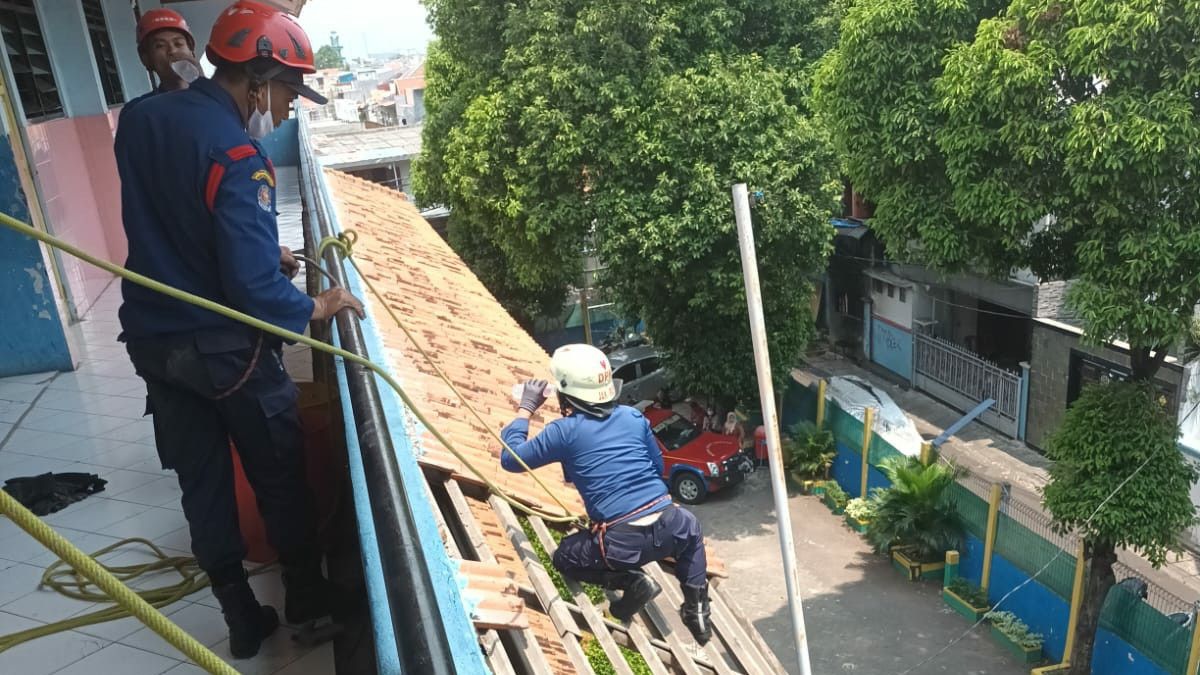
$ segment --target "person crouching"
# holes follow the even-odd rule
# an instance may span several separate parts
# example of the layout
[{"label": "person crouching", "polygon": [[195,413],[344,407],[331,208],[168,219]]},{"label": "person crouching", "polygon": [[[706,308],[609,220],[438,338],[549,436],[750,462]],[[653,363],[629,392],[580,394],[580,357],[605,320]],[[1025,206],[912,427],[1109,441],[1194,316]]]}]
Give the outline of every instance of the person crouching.
[{"label": "person crouching", "polygon": [[[663,456],[647,420],[637,409],[616,403],[621,381],[614,381],[607,355],[590,345],[574,344],[561,347],[552,356],[550,367],[562,417],[547,424],[541,433],[528,441],[529,419],[545,403],[548,381],[531,380],[524,383],[517,417],[502,430],[502,438],[531,469],[560,462],[565,477],[579,492],[592,524],[589,531],[578,531],[562,539],[552,563],[567,578],[622,593],[608,610],[619,621],[628,622],[663,589],[641,570],[642,566],[672,557],[685,601],[680,609],[681,618],[697,642],[705,645],[711,637],[706,555],[700,524],[692,513],[673,504],[663,477]],[[525,469],[507,450],[501,453],[501,466],[509,472],[521,472]]]}]

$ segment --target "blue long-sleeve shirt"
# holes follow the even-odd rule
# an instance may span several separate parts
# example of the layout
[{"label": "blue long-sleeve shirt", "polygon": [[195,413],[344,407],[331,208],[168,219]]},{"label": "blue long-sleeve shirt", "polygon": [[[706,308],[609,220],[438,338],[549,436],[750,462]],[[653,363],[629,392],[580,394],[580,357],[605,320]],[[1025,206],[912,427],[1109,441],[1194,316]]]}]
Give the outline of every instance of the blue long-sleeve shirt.
[{"label": "blue long-sleeve shirt", "polygon": [[[296,332],[303,332],[311,316],[314,302],[281,273],[276,215],[274,170],[259,145],[248,137],[233,97],[213,81],[200,78],[186,90],[149,96],[121,114],[114,150],[121,179],[123,222],[128,241],[127,268],[156,280],[234,308],[268,322]],[[119,313],[125,340],[170,334],[227,329],[245,332],[237,322],[125,281],[122,286],[124,302]]]},{"label": "blue long-sleeve shirt", "polygon": [[[502,438],[532,469],[556,462],[562,463],[565,475],[580,493],[589,517],[595,522],[607,522],[633,511],[667,494],[668,490],[662,478],[664,463],[658,444],[645,417],[633,407],[618,406],[608,418],[600,419],[583,414],[574,414],[551,422],[533,439],[527,441],[529,421],[518,417],[503,429]],[[506,450],[501,455],[501,465],[506,471],[519,472],[524,470]],[[670,501],[664,501],[659,506],[644,513],[648,514],[667,507]]]}]

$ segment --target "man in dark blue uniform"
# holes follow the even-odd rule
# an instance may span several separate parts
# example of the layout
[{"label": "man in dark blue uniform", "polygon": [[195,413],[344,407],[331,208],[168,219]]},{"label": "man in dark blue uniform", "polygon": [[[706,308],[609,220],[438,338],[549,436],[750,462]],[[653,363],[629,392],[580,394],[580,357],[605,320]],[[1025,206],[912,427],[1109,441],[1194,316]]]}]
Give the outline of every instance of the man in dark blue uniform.
[{"label": "man in dark blue uniform", "polygon": [[139,57],[147,71],[157,83],[151,91],[128,102],[122,107],[122,114],[148,98],[158,94],[187,88],[188,84],[199,76],[201,71],[195,56],[195,41],[184,18],[172,9],[151,9],[140,16],[136,28],[136,38]]},{"label": "man in dark blue uniform", "polygon": [[[634,408],[615,404],[620,382],[614,381],[607,355],[590,345],[578,344],[558,348],[551,359],[551,370],[563,417],[548,424],[538,436],[528,441],[529,419],[546,400],[547,381],[535,380],[525,383],[517,418],[502,430],[502,438],[530,468],[561,462],[566,479],[578,489],[592,524],[590,532],[577,532],[562,539],[552,561],[556,569],[569,578],[623,593],[608,609],[615,618],[627,622],[662,590],[640,567],[669,557],[675,559],[675,569],[685,600],[680,609],[681,619],[702,646],[711,638],[706,556],[700,524],[692,513],[673,504],[663,477],[662,453],[646,419]],[[502,468],[515,473],[525,470],[506,450],[501,456]]]},{"label": "man in dark blue uniform", "polygon": [[[129,244],[128,269],[298,333],[312,320],[325,320],[346,307],[362,315],[361,303],[340,287],[310,299],[290,282],[295,260],[278,245],[274,169],[256,141],[287,116],[297,93],[322,100],[302,83],[302,73],[314,71],[309,40],[293,18],[258,3],[238,2],[222,14],[214,25],[207,54],[217,67],[213,79],[199,79],[185,91],[149,98],[124,113],[114,147],[122,183],[123,220]],[[312,496],[305,480],[302,434],[297,409],[298,389],[282,367],[280,340],[235,321],[125,281],[120,318],[127,349],[139,375],[145,380],[160,459],[178,474],[195,557],[209,577],[229,628],[231,653],[238,658],[252,657],[278,625],[276,610],[258,604],[242,566],[245,550],[239,529],[229,442],[233,441],[259,504],[270,543],[279,554],[286,589],[285,614],[291,623],[304,623],[329,613],[333,592],[322,573]]]}]

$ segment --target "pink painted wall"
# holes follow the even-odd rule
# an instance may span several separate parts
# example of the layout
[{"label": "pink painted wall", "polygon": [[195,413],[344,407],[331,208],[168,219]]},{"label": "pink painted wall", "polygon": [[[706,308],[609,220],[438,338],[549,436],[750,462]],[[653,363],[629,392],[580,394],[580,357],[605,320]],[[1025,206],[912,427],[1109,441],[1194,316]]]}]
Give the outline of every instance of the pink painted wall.
[{"label": "pink painted wall", "polygon": [[[53,234],[88,251],[118,263],[124,263],[126,247],[121,221],[119,184],[112,147],[114,125],[111,114],[57,119],[27,126],[27,132],[49,228]],[[77,315],[85,313],[113,279],[109,274],[63,254],[61,261],[69,292]]]}]

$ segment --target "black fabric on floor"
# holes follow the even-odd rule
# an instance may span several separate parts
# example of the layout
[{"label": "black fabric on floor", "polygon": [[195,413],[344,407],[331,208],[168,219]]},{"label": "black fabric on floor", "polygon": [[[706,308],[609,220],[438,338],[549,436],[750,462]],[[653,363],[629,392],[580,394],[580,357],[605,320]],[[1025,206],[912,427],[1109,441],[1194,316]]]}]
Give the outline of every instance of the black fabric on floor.
[{"label": "black fabric on floor", "polygon": [[37,515],[42,516],[56,512],[95,493],[103,491],[107,482],[96,474],[74,473],[48,473],[37,476],[12,478],[5,481],[4,490]]}]

